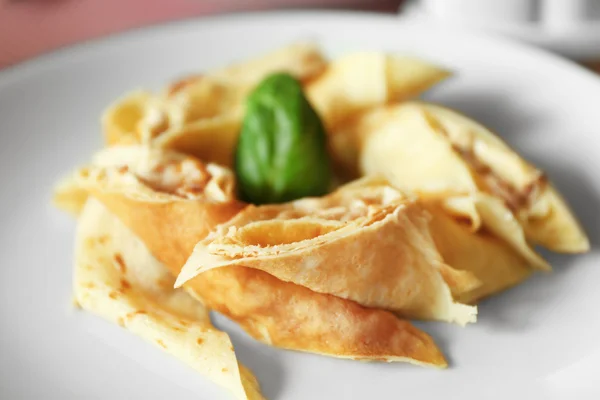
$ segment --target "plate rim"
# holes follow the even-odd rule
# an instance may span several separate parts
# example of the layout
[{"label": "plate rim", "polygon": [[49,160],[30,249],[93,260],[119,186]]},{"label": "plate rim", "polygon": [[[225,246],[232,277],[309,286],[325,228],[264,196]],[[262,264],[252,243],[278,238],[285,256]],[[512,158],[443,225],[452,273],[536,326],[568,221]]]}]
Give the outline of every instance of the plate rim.
[{"label": "plate rim", "polygon": [[[223,25],[229,25],[239,21],[264,21],[264,19],[295,18],[304,20],[312,18],[322,20],[329,18],[334,18],[341,23],[361,21],[370,25],[377,23],[411,25],[396,19],[394,15],[348,11],[304,11],[300,12],[280,11],[262,12],[248,12],[211,16],[195,17],[164,23],[149,25],[64,47],[38,56],[0,71],[0,86],[7,84],[18,85],[42,72],[47,68],[62,68],[67,63],[84,59],[97,51],[105,51],[107,47],[113,46],[123,40],[127,41],[152,34],[167,35],[174,30],[194,30],[201,25],[205,26],[209,24]],[[538,61],[552,62],[556,66],[572,77],[579,76],[584,82],[586,74],[594,79],[588,80],[590,84],[588,90],[593,93],[595,84],[600,91],[600,79],[593,73],[573,62],[541,49],[508,38],[478,33],[478,38],[493,45],[498,44],[521,54],[527,53]],[[438,26],[436,32],[449,32],[454,33],[462,30]],[[466,31],[467,35],[474,32]],[[422,24],[418,29],[424,29]],[[584,74],[577,73],[577,69]]]}]

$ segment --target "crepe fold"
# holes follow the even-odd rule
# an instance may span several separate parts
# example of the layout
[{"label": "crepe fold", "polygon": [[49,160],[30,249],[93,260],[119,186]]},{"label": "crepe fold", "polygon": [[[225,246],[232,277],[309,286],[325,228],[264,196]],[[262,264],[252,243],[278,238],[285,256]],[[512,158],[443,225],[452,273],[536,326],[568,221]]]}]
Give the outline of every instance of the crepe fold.
[{"label": "crepe fold", "polygon": [[137,237],[116,217],[95,199],[89,199],[83,208],[78,223],[76,240],[74,286],[76,300],[82,308],[121,326],[181,360],[200,373],[229,391],[238,399],[263,399],[256,379],[250,371],[237,362],[232,344],[227,334],[215,328],[211,323],[207,309],[182,289],[173,289],[174,278],[165,266],[152,256],[142,241]]},{"label": "crepe fold", "polygon": [[[422,365],[446,367],[446,361],[430,336],[388,311],[367,308],[349,300],[326,294],[318,293],[296,284],[284,282],[269,274],[255,269],[232,266],[209,271],[188,281],[184,286],[210,308],[220,312],[239,324],[256,339],[278,347],[339,357],[365,360],[404,361]],[[141,239],[155,257],[166,265],[174,277],[178,274],[198,242],[206,237],[208,231],[213,229],[227,213],[235,214],[241,206],[231,196],[218,199],[208,189],[211,179],[203,186],[189,181],[189,167],[168,168],[169,160],[180,158],[165,150],[133,148],[109,148],[96,157],[96,162],[78,173],[78,185],[98,199]],[[140,165],[155,165],[151,169],[156,175],[143,174]],[[227,179],[220,178],[220,193],[227,193]],[[195,194],[179,188],[195,186]],[[193,158],[185,156],[178,166]],[[124,182],[119,176],[132,176]],[[175,187],[164,182],[179,182]],[[217,213],[212,212],[212,207],[219,207]]]},{"label": "crepe fold", "polygon": [[325,71],[309,84],[306,89],[308,97],[330,131],[359,112],[400,100],[405,100],[419,95],[431,87],[450,76],[450,71],[421,59],[375,52],[354,52],[341,57],[331,62]]},{"label": "crepe fold", "polygon": [[[445,126],[432,111],[438,111],[439,107],[421,103],[407,102],[373,110],[359,116],[350,123],[330,134],[331,149],[343,161],[345,170],[352,175],[359,174],[385,176],[393,186],[414,193],[432,216],[429,226],[434,241],[445,263],[474,274],[482,284],[468,293],[456,293],[455,298],[463,303],[473,303],[480,299],[512,286],[527,278],[533,270],[550,270],[550,265],[532,249],[530,242],[535,240],[528,232],[522,211],[515,210],[506,198],[488,188],[483,182],[490,179],[491,167],[486,169],[468,159],[465,142],[480,149],[479,134],[466,128],[462,131],[467,139],[457,134],[448,134],[445,129],[460,130],[445,120]],[[512,151],[509,161],[522,166],[524,162]],[[583,233],[569,213],[572,231]],[[486,137],[485,146],[491,146],[498,140]],[[462,142],[449,140],[455,136],[462,137]],[[511,151],[503,144],[502,151]],[[511,163],[508,168],[517,169]],[[582,248],[588,245],[580,242]]]},{"label": "crepe fold", "polygon": [[[412,102],[378,110],[364,116],[350,136],[354,137],[361,153],[358,161],[361,171],[366,174],[383,173],[394,183],[422,193],[444,193],[453,196],[465,196],[471,200],[449,200],[445,206],[449,211],[470,219],[475,230],[480,222],[490,228],[498,230],[505,225],[493,222],[492,215],[499,220],[506,216],[513,234],[501,235],[506,240],[510,240],[533,265],[544,269],[543,265],[527,255],[524,241],[529,241],[559,252],[583,252],[589,250],[589,241],[576,219],[560,195],[541,171],[529,164],[488,129],[464,116],[445,108],[431,104]],[[523,238],[517,232],[517,225],[524,233]]]},{"label": "crepe fold", "polygon": [[482,230],[474,232],[468,222],[455,218],[444,209],[444,198],[422,198],[418,199],[430,215],[429,228],[436,247],[442,256],[444,262],[470,272],[472,272],[481,284],[471,289],[455,294],[455,300],[467,304],[474,304],[484,298],[514,286],[528,278],[534,270],[526,259],[510,245],[489,232]]},{"label": "crepe fold", "polygon": [[406,197],[383,181],[367,179],[343,186],[332,194],[319,198],[307,198],[279,205],[249,206],[228,222],[219,226],[204,240],[198,243],[175,283],[180,285],[206,271],[234,266],[259,269],[287,282],[291,282],[315,291],[355,301],[364,306],[391,310],[404,317],[455,322],[462,325],[476,320],[476,308],[454,302],[447,280],[459,290],[467,291],[480,284],[472,274],[454,270],[443,262],[429,233],[428,216],[417,202]]},{"label": "crepe fold", "polygon": [[243,114],[245,98],[252,89],[266,76],[275,72],[288,72],[301,81],[306,82],[322,72],[325,68],[327,61],[316,46],[308,43],[297,43],[248,60],[220,69],[186,77],[172,83],[161,93],[156,94],[140,89],[124,96],[108,107],[102,118],[103,131],[108,145],[144,143],[186,152],[207,161],[228,165],[232,164],[232,152],[235,146]]},{"label": "crepe fold", "polygon": [[[211,163],[205,164],[192,157],[175,152],[138,145],[134,146],[117,146],[105,149],[95,154],[91,163],[63,179],[55,189],[54,202],[58,208],[77,214],[90,193],[99,199],[113,212],[121,215],[121,208],[126,210],[140,203],[151,203],[153,207],[140,207],[137,213],[129,215],[123,211],[123,218],[127,225],[136,224],[135,219],[142,219],[150,223],[161,219],[163,214],[168,213],[189,214],[189,218],[198,218],[190,223],[203,228],[207,234],[214,224],[225,222],[242,209],[245,205],[235,200],[235,182],[233,173],[228,169]],[[159,240],[162,231],[150,229],[144,235],[157,235],[156,239],[143,237],[142,239]],[[177,226],[170,227],[174,234],[178,234],[182,228]]]},{"label": "crepe fold", "polygon": [[264,77],[275,72],[288,72],[301,81],[310,100],[326,126],[330,129],[358,112],[396,100],[415,96],[448,76],[448,71],[421,60],[378,53],[354,53],[330,63],[314,44],[298,43],[256,58],[201,75],[189,76],[170,85],[160,94],[139,90],[128,94],[107,108],[102,118],[102,123],[107,145],[144,143],[157,147],[167,148],[193,155],[205,161],[231,166],[233,162],[233,155],[245,109],[245,102],[248,95]]}]

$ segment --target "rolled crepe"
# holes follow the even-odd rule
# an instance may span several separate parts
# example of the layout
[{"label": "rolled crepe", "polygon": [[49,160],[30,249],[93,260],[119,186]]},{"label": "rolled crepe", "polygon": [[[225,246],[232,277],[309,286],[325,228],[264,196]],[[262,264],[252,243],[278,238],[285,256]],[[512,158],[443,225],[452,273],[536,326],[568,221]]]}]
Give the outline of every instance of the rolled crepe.
[{"label": "rolled crepe", "polygon": [[535,268],[542,270],[550,270],[550,266],[531,248],[526,239],[522,226],[504,201],[491,193],[481,190],[478,184],[481,179],[471,167],[455,149],[445,135],[439,133],[435,124],[418,103],[406,103],[371,112],[355,125],[355,130],[349,134],[357,138],[357,146],[361,149],[359,159],[362,172],[367,175],[374,174],[382,174],[395,186],[411,190],[418,194],[443,196],[447,198],[446,208],[456,214],[466,210],[460,217],[470,217],[475,231],[479,228],[479,224],[510,244]]},{"label": "rolled crepe", "polygon": [[[451,201],[446,205],[449,210],[464,217],[469,217],[475,225],[480,222],[492,229],[497,226],[482,208],[486,207],[488,211],[495,210],[495,214],[513,215],[523,230],[525,239],[558,252],[581,252],[589,250],[589,241],[571,211],[554,188],[540,171],[524,160],[497,137],[483,126],[451,110],[430,104],[418,103],[406,103],[375,111],[364,117],[349,135],[355,139],[337,140],[339,152],[356,145],[360,150],[359,162],[361,171],[366,174],[384,174],[395,184],[423,193],[444,193],[448,195],[465,195],[473,199],[474,206],[459,206]],[[537,267],[543,266],[527,255],[521,238],[512,242]],[[478,216],[473,219],[473,208]]]},{"label": "rolled crepe", "polygon": [[78,223],[76,240],[74,286],[76,300],[82,308],[121,326],[181,360],[204,376],[228,390],[238,399],[263,399],[256,379],[250,371],[237,362],[233,346],[227,334],[215,328],[211,323],[207,309],[182,289],[173,289],[174,279],[166,267],[153,257],[140,239],[133,234],[124,224],[95,199],[89,199],[83,208]]},{"label": "rolled crepe", "polygon": [[437,207],[428,210],[433,216],[430,226],[431,234],[444,262],[458,269],[472,272],[481,281],[481,285],[468,294],[455,293],[455,299],[469,304],[514,285],[530,276],[532,270],[549,270],[551,266],[530,247],[520,220],[501,198],[480,188],[478,175],[463,159],[444,135],[437,133],[436,122],[424,112],[421,103],[405,103],[371,111],[354,120],[352,125],[336,131],[330,137],[333,151],[343,160],[348,171],[370,175],[384,175],[396,187],[409,190],[426,203],[433,199]]},{"label": "rolled crepe", "polygon": [[[135,218],[144,219],[150,223],[161,218],[164,213],[189,214],[189,218],[198,218],[189,222],[205,229],[207,234],[214,224],[225,222],[245,206],[234,198],[235,185],[233,173],[229,169],[213,164],[205,164],[194,158],[175,152],[141,146],[117,146],[102,150],[95,155],[90,165],[82,168],[60,182],[55,191],[54,202],[59,208],[77,214],[90,193],[99,199],[116,214],[120,208],[133,207],[141,202],[149,202],[156,206],[151,209],[141,207],[137,213],[129,215],[125,212],[123,216],[127,225],[136,224]],[[173,230],[176,235],[181,228],[174,225]]]},{"label": "rolled crepe", "polygon": [[[503,200],[515,214],[522,225],[528,239],[553,251],[569,253],[585,252],[589,250],[589,240],[567,204],[543,172],[525,160],[492,132],[480,124],[454,111],[435,105],[427,105],[427,113],[439,121],[450,139],[464,153],[472,152],[464,159],[469,160],[472,167],[483,182],[479,185],[486,191]],[[472,147],[463,144],[472,139]]]},{"label": "rolled crepe", "polygon": [[327,127],[331,129],[359,112],[400,99],[416,96],[449,75],[446,70],[420,60],[377,53],[357,53],[346,56],[329,64],[316,46],[309,44],[295,44],[258,58],[237,64],[223,69],[185,78],[170,85],[160,94],[154,94],[144,91],[136,91],[118,100],[105,111],[102,121],[108,145],[144,143],[158,147],[167,148],[193,155],[205,161],[231,166],[233,162],[233,155],[244,113],[246,97],[255,86],[270,73],[283,71],[290,73],[302,82],[311,102]]},{"label": "rolled crepe", "polygon": [[[404,361],[422,365],[444,367],[447,363],[430,336],[389,312],[361,306],[354,302],[331,295],[317,293],[299,285],[282,281],[262,271],[241,267],[227,267],[210,271],[187,282],[185,287],[203,301],[206,306],[222,313],[238,323],[251,335],[261,341],[278,347],[339,357],[366,360]],[[165,264],[172,274],[177,275],[194,248],[227,212],[234,214],[240,206],[231,195],[218,201],[209,188],[211,180],[205,180],[205,187],[189,181],[190,174],[187,168],[160,168],[161,164],[178,157],[157,149],[150,151],[137,147],[129,149],[114,148],[106,150],[90,165],[78,174],[78,185],[96,197],[127,226],[140,237],[156,258]],[[221,194],[232,193],[222,188],[229,187],[225,178],[219,184]],[[117,152],[146,154],[144,156],[112,154]],[[144,165],[150,165],[155,174],[148,174]],[[183,188],[191,186],[195,188],[194,194]],[[175,187],[164,182],[180,182]],[[131,176],[123,181],[122,175]],[[186,157],[180,164],[192,158]],[[131,163],[122,163],[126,158]],[[174,176],[166,177],[174,171]]]},{"label": "rolled crepe", "polygon": [[231,152],[235,145],[243,113],[243,101],[250,88],[242,87],[229,83],[218,81],[209,77],[203,77],[188,84],[169,94],[159,95],[144,91],[135,91],[114,102],[103,114],[102,123],[106,141],[109,146],[120,145],[143,144],[185,151],[209,162],[214,162],[227,165],[231,163]]},{"label": "rolled crepe", "polygon": [[236,143],[242,119],[245,99],[249,92],[266,76],[275,72],[288,72],[301,81],[306,82],[318,75],[325,69],[327,61],[315,45],[304,43],[296,43],[252,59],[200,75],[192,75],[179,80],[170,85],[160,95],[141,90],[135,91],[118,100],[105,111],[102,118],[102,123],[107,145],[127,145],[137,143],[144,143],[185,152],[209,162],[214,162],[224,165],[232,165],[232,153]]},{"label": "rolled crepe", "polygon": [[344,186],[328,196],[303,199],[281,205],[249,206],[225,224],[221,225],[204,240],[198,243],[175,283],[180,285],[206,271],[234,266],[253,268],[266,272],[284,281],[294,283],[320,293],[326,293],[354,301],[364,306],[391,310],[405,317],[455,322],[462,325],[476,320],[476,308],[454,302],[451,291],[444,277],[449,275],[451,282],[469,290],[480,283],[470,274],[459,272],[444,264],[429,233],[427,215],[418,204],[387,184],[364,180]]}]

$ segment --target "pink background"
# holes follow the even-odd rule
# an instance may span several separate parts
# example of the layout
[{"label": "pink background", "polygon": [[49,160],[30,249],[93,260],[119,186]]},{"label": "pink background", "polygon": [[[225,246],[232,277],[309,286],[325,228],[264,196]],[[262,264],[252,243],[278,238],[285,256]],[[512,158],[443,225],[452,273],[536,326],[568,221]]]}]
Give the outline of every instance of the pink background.
[{"label": "pink background", "polygon": [[402,0],[0,0],[0,68],[16,63],[47,51],[83,40],[94,38],[140,26],[189,17],[231,11],[266,9],[279,9],[289,7],[316,7],[356,9],[395,12]]}]

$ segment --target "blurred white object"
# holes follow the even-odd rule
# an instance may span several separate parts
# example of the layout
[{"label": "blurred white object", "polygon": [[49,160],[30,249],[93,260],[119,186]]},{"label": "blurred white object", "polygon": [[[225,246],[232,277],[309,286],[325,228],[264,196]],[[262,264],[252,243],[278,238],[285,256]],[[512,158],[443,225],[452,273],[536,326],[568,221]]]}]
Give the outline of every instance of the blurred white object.
[{"label": "blurred white object", "polygon": [[431,20],[478,29],[493,31],[512,36],[546,48],[571,58],[582,59],[600,58],[600,0],[413,0],[405,3],[400,9],[402,18],[409,20]]},{"label": "blurred white object", "polygon": [[516,0],[492,1],[470,0],[423,0],[421,2],[426,10],[437,17],[444,18],[450,18],[454,20],[467,20],[477,18],[489,21],[516,22],[525,22],[531,20],[534,9],[534,3],[530,1]]}]

